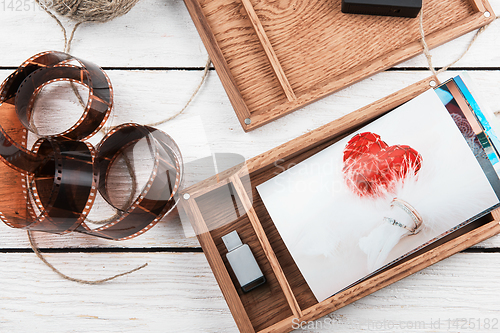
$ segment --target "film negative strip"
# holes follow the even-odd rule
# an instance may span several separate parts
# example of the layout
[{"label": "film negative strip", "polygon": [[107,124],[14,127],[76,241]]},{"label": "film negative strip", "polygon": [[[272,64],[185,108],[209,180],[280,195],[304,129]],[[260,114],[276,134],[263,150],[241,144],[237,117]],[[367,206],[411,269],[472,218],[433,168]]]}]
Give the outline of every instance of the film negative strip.
[{"label": "film negative strip", "polygon": [[[83,222],[76,231],[102,237],[116,239],[127,239],[135,237],[150,229],[166,214],[174,208],[178,200],[177,194],[182,183],[183,167],[180,150],[172,138],[163,132],[152,127],[129,123],[120,125],[109,132],[103,139],[97,149],[96,165],[98,169],[98,188],[99,192],[107,202],[119,212],[119,217],[115,220],[92,230]],[[149,149],[153,158],[153,167],[146,183],[140,191],[138,196],[129,206],[124,209],[116,204],[112,198],[113,189],[109,185],[107,180],[112,164],[120,156],[122,151],[143,139],[147,141]]]},{"label": "film negative strip", "polygon": [[[123,124],[114,129],[103,138],[96,149],[89,143],[83,141],[98,132],[108,118],[113,104],[113,90],[109,79],[102,69],[91,63],[61,52],[44,52],[29,58],[0,85],[0,160],[0,180],[1,186],[0,207],[0,219],[10,227],[58,233],[74,231],[115,240],[132,238],[149,229],[176,206],[177,194],[182,182],[183,168],[181,151],[170,136],[154,128],[135,124]],[[67,81],[80,84],[89,89],[88,99],[83,113],[77,122],[67,130],[57,134],[40,137],[30,150],[27,146],[28,131],[36,133],[33,118],[35,101],[45,85],[60,81]],[[147,140],[154,163],[149,179],[136,198],[126,207],[119,207],[114,204],[110,194],[113,190],[107,180],[110,168],[127,147],[131,147],[141,140]],[[85,223],[98,193],[118,212],[116,219],[92,229]]]}]

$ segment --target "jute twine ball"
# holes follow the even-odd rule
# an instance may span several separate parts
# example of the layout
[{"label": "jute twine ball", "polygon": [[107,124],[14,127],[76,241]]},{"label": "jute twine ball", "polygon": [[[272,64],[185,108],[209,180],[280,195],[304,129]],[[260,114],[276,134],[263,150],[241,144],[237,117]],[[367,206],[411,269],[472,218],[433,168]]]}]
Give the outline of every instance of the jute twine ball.
[{"label": "jute twine ball", "polygon": [[123,15],[129,12],[139,0],[53,0],[50,8],[61,15],[80,22],[106,22]]}]

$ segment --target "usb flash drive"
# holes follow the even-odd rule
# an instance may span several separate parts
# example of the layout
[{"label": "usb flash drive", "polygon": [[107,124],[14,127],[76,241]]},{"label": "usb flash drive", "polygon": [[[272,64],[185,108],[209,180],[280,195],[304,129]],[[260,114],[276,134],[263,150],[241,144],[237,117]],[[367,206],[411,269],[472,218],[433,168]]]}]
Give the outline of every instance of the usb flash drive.
[{"label": "usb flash drive", "polygon": [[244,293],[247,292],[265,283],[266,279],[258,265],[254,256],[251,251],[250,247],[246,244],[243,244],[237,232],[234,231],[222,237],[222,239],[228,251],[226,257]]}]

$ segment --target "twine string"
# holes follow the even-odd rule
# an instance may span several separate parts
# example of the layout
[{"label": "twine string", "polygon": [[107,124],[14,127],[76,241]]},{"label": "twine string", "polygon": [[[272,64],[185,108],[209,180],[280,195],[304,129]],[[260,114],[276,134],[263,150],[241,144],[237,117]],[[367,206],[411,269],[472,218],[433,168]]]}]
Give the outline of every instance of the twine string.
[{"label": "twine string", "polygon": [[[69,53],[71,49],[71,45],[78,27],[85,22],[106,22],[127,13],[139,0],[55,0],[51,8],[60,14],[76,21],[68,39],[67,32],[64,26],[54,13],[51,12],[45,4],[40,3],[40,0],[35,0],[49,16],[53,18],[63,31],[64,43],[64,52]],[[462,59],[469,50],[480,34],[485,31],[489,24],[479,29],[476,33],[466,49],[456,60],[436,71],[432,62],[432,56],[425,38],[425,34],[423,26],[423,5],[419,17],[419,28],[421,37],[420,41],[422,45],[424,54],[427,60],[429,69],[435,76],[445,71]],[[47,261],[39,250],[32,233],[29,229],[27,232],[31,247],[37,257],[56,273],[65,279],[84,284],[98,284],[109,281],[121,276],[132,273],[147,266],[147,263],[132,270],[99,280],[89,280],[77,279],[64,274]],[[195,98],[202,86],[208,74],[211,61],[208,57],[200,82],[182,109],[172,116],[163,120],[149,124],[149,126],[155,126],[163,124],[181,115]],[[75,85],[72,82],[72,88],[81,105],[85,108],[85,103],[82,98]],[[135,176],[130,163],[126,160],[127,167],[132,178],[133,184],[136,184]],[[132,192],[129,202],[133,196]],[[498,15],[495,19],[499,19]],[[103,131],[106,131],[103,126]]]},{"label": "twine string", "polygon": [[439,84],[441,83],[437,77],[437,75],[444,72],[461,60],[465,56],[477,39],[496,19],[500,18],[500,16],[496,16],[495,20],[477,30],[472,39],[469,43],[467,47],[463,52],[458,58],[447,65],[443,67],[436,71],[432,62],[432,56],[425,38],[425,34],[423,26],[423,20],[424,4],[422,4],[421,10],[419,14],[419,29],[421,38],[420,41],[422,45],[423,51],[427,61],[429,69],[437,79]]},{"label": "twine string", "polygon": [[182,109],[172,116],[166,119],[156,122],[147,125],[150,126],[157,126],[165,123],[176,118],[178,116],[182,114],[194,99],[196,95],[197,95],[203,84],[205,80],[208,75],[211,62],[211,60],[209,56],[206,63],[206,65],[205,63],[203,74],[201,79],[198,85],[193,92],[191,96]]},{"label": "twine string", "polygon": [[[72,30],[68,40],[66,28],[59,19],[46,5],[41,3],[40,0],[35,0],[49,16],[53,18],[63,31],[64,43],[64,52],[70,53],[71,47],[77,28],[84,22],[99,22],[103,23],[128,13],[139,0],[59,0],[54,0],[52,7],[57,13],[61,15],[77,21]],[[157,126],[174,119],[184,112],[197,95],[208,75],[211,63],[210,57],[208,57],[199,83],[182,109],[169,118],[145,125],[148,126]],[[73,82],[71,82],[72,88],[82,107],[86,105]],[[110,127],[104,128],[101,130],[106,134]]]},{"label": "twine string", "polygon": [[421,10],[419,16],[419,27],[421,38],[421,42],[423,49],[424,54],[426,57],[428,64],[429,69],[430,69],[433,74],[433,75],[437,76],[437,72],[436,72],[432,63],[432,56],[430,53],[425,37],[425,33],[423,27],[423,18],[424,6],[424,2],[422,2],[422,5]]},{"label": "twine string", "polygon": [[61,15],[78,22],[99,22],[104,23],[112,20],[127,13],[137,4],[139,0],[54,0],[51,5],[51,8]]},{"label": "twine string", "polygon": [[45,258],[40,252],[37,245],[32,233],[29,229],[27,232],[31,248],[32,248],[37,257],[56,273],[64,279],[79,283],[84,284],[94,285],[103,283],[125,275],[130,274],[143,268],[149,265],[146,263],[140,266],[128,271],[114,275],[110,277],[102,279],[96,280],[87,280],[75,278],[69,276],[61,272],[45,259]]},{"label": "twine string", "polygon": [[[73,27],[68,38],[67,30],[57,16],[40,0],[35,0],[38,5],[51,17],[55,20],[63,32],[64,44],[64,52],[70,53],[72,43],[74,39],[76,31],[81,24],[87,22],[99,22],[104,23],[127,13],[140,0],[55,0],[51,7],[59,14],[76,21],[76,23]],[[39,249],[35,240],[34,234],[28,229],[27,233],[30,245],[36,256],[52,270],[64,279],[84,284],[100,284],[134,272],[147,266],[147,263],[132,270],[99,280],[88,280],[73,278],[63,273],[48,262]],[[208,57],[201,80],[182,109],[172,116],[166,119],[147,125],[152,126],[163,124],[177,117],[183,113],[194,99],[200,90],[208,75],[211,62],[210,57]],[[131,180],[133,189],[125,205],[130,204],[134,196],[137,182],[131,161],[123,154]],[[71,82],[71,87],[81,106],[85,109],[86,105],[75,84]],[[93,221],[86,219],[87,222],[98,223],[106,223],[112,221],[121,214],[117,211],[113,216],[107,219],[98,221]],[[105,134],[110,128],[105,129],[104,126],[101,130]],[[36,129],[34,122],[32,128]]]}]

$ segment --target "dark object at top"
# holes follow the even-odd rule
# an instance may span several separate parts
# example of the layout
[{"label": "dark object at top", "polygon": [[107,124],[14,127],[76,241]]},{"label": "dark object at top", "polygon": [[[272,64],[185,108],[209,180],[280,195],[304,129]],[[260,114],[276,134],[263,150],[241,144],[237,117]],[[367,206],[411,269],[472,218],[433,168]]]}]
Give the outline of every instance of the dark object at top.
[{"label": "dark object at top", "polygon": [[406,17],[413,18],[417,16],[422,6],[422,0],[342,0],[341,12],[345,13],[375,15],[387,16]]}]

